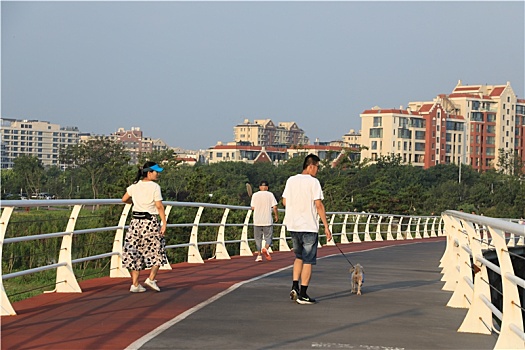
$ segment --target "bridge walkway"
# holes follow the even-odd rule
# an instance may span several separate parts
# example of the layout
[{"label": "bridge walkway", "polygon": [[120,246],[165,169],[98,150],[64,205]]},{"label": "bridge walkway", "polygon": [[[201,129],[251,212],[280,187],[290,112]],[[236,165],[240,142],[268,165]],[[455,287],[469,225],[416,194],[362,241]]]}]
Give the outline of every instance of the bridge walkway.
[{"label": "bridge walkway", "polygon": [[494,349],[496,336],[460,333],[456,332],[467,310],[449,308],[445,306],[452,293],[440,290],[443,284],[438,264],[445,248],[444,237],[421,240],[372,242],[339,245],[350,261],[364,265],[366,275],[362,296],[349,293],[349,263],[336,247],[325,246],[319,250],[319,257],[308,292],[319,301],[316,305],[299,305],[289,300],[293,252],[274,252],[272,262],[255,263],[252,257],[234,257],[230,260],[210,260],[202,264],[174,264],[172,271],[161,271],[157,276],[162,292],[129,293],[129,280],[105,277],[81,282],[83,294],[45,294],[12,304],[19,315],[2,317],[2,349],[304,349],[320,348],[375,349]]}]

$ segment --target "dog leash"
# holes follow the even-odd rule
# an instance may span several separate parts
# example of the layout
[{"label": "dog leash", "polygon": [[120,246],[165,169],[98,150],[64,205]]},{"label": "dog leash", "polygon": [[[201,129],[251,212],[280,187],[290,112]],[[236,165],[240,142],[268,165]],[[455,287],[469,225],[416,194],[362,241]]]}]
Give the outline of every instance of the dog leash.
[{"label": "dog leash", "polygon": [[335,241],[334,242],[335,245],[345,258],[354,269],[355,267],[343,252],[339,247]]}]

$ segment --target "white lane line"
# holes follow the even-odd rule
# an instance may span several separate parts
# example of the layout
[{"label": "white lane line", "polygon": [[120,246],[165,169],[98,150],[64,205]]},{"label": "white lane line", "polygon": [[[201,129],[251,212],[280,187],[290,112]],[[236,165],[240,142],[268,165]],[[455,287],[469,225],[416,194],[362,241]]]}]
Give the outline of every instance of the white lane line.
[{"label": "white lane line", "polygon": [[291,268],[291,265],[283,268],[261,275],[245,281],[240,282],[219,293],[207,300],[182,313],[171,320],[163,324],[147,334],[137,340],[124,349],[126,350],[136,350],[138,349],[147,342],[164,331],[206,306],[235,290],[241,286],[245,284],[271,275],[282,271]]},{"label": "white lane line", "polygon": [[404,348],[386,346],[368,345],[355,345],[343,343],[329,343],[317,342],[313,342],[311,347],[314,348],[322,348],[345,349],[355,349],[378,350],[404,350]]},{"label": "white lane line", "polygon": [[[161,333],[199,310],[233,291],[245,284],[291,268],[294,265],[291,265],[259,276],[245,281],[240,282],[234,285],[203,302],[184,312],[140,338],[124,349],[126,350],[138,350],[141,346]],[[353,252],[356,253],[373,250],[412,244],[418,243],[420,242],[409,242],[411,243],[397,245],[372,248]],[[400,348],[391,348],[387,347],[381,348],[379,347],[380,350],[403,350]],[[327,256],[317,259],[321,259],[340,255],[340,252],[332,255]],[[375,348],[369,348],[363,347],[362,349],[377,349]]]}]

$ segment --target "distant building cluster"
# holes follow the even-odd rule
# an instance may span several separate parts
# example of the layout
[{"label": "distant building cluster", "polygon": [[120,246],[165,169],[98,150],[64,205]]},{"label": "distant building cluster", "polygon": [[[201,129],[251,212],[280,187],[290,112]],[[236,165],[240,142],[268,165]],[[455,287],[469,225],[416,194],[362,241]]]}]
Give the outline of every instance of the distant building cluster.
[{"label": "distant building cluster", "polygon": [[228,161],[253,163],[262,162],[281,163],[291,158],[313,153],[335,165],[344,157],[354,161],[367,160],[373,163],[381,157],[395,155],[399,157],[403,163],[426,168],[439,164],[467,164],[481,172],[497,166],[501,149],[505,155],[512,154],[525,162],[525,100],[517,98],[509,82],[505,85],[463,85],[460,81],[450,94],[440,94],[431,101],[409,102],[407,108],[393,108],[385,109],[377,106],[361,112],[361,131],[350,130],[338,140],[311,142],[299,125],[292,121],[275,123],[270,119],[245,120],[233,127],[234,140],[230,142],[220,142],[204,151],[189,151],[171,147],[162,140],[146,136],[139,127],[132,127],[130,131],[122,128],[107,136],[80,133],[77,127],[64,127],[44,121],[30,120],[1,119],[1,168],[6,169],[13,167],[13,160],[21,155],[29,155],[37,157],[43,165],[64,167],[59,161],[59,153],[61,148],[76,144],[92,137],[107,137],[123,144],[130,154],[132,164],[137,163],[140,155],[157,150],[173,149],[180,164],[213,163]]},{"label": "distant building cluster", "polygon": [[277,127],[271,119],[260,120],[256,120],[252,123],[246,118],[243,123],[235,126],[234,129],[234,141],[237,143],[243,143],[255,146],[289,147],[295,145],[305,145],[309,143],[309,140],[302,129],[294,122],[281,122]]},{"label": "distant building cluster", "polygon": [[407,109],[384,109],[376,107],[361,113],[362,134],[361,141],[363,148],[360,156],[375,161],[379,157],[394,154],[400,156],[403,162],[426,168],[439,164],[468,164],[480,172],[497,167],[500,149],[507,154],[515,154],[519,159],[524,160],[525,103],[525,99],[518,99],[510,84],[502,85],[462,85],[460,80],[452,93],[439,95],[431,101],[423,102],[410,102]]},{"label": "distant building cluster", "polygon": [[59,150],[63,147],[79,143],[79,131],[77,127],[62,127],[57,124],[52,124],[46,121],[30,120],[21,120],[2,118],[0,134],[1,136],[1,169],[7,169],[12,168],[14,159],[22,155],[27,155],[36,157],[41,161],[44,166],[63,166],[59,162]]}]

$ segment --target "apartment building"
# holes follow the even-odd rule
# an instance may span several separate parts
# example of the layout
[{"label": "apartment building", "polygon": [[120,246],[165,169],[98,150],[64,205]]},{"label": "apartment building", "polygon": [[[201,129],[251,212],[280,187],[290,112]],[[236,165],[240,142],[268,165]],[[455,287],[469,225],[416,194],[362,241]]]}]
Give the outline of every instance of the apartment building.
[{"label": "apartment building", "polygon": [[276,164],[287,159],[286,148],[275,147],[255,146],[251,145],[246,142],[242,143],[233,142],[225,144],[219,142],[217,145],[209,148],[206,153],[206,159],[209,164],[227,161],[252,163],[263,162],[270,162]]},{"label": "apartment building", "polygon": [[291,158],[298,157],[304,157],[309,154],[316,154],[322,160],[329,160],[334,162],[340,157],[343,152],[343,147],[331,145],[298,145],[287,148],[256,146],[240,143],[231,142],[227,144],[218,143],[217,145],[208,149],[206,155],[207,162],[211,164],[225,161],[253,163],[264,162],[270,162],[276,165]]},{"label": "apartment building", "polygon": [[138,127],[132,127],[130,131],[120,127],[116,132],[111,134],[110,137],[123,144],[125,148],[129,151],[131,157],[130,162],[132,164],[137,164],[141,154],[151,152],[155,150],[157,151],[166,150],[170,148],[162,139],[153,139],[150,137],[145,137],[143,131]]},{"label": "apartment building", "polygon": [[376,107],[361,113],[362,129],[365,131],[362,136],[362,144],[368,148],[362,151],[362,158],[374,160],[381,156],[392,154],[400,155],[403,162],[426,168],[438,164],[468,164],[478,171],[484,171],[497,166],[500,148],[506,151],[518,151],[523,160],[524,148],[524,136],[523,100],[518,100],[509,82],[505,85],[483,85],[465,86],[459,81],[452,93],[439,95],[430,102],[410,102],[407,109],[396,109],[386,110]]},{"label": "apartment building", "polygon": [[251,122],[246,118],[243,123],[239,124],[234,127],[234,142],[240,142],[247,143],[253,146],[261,146],[284,147],[299,144],[308,144],[309,141],[304,132],[295,122],[280,122],[277,126],[271,119],[257,120]]},{"label": "apartment building", "polygon": [[515,151],[516,129],[522,129],[517,123],[516,114],[517,98],[509,82],[505,85],[463,85],[460,80],[452,93],[446,97],[458,108],[460,113],[465,116],[467,123],[467,156],[466,163],[471,165],[474,169],[482,171],[494,168],[498,164],[499,150],[510,151]]},{"label": "apartment building", "polygon": [[357,132],[353,129],[350,129],[348,133],[344,134],[342,138],[342,146],[344,147],[358,149],[361,145],[361,131]]},{"label": "apartment building", "polygon": [[65,127],[45,121],[31,120],[22,120],[2,118],[0,131],[2,148],[1,169],[7,169],[12,168],[14,159],[20,156],[25,155],[37,157],[45,167],[56,166],[64,168],[65,164],[60,164],[59,159],[59,152],[61,148],[79,143],[79,131],[77,127]]}]

